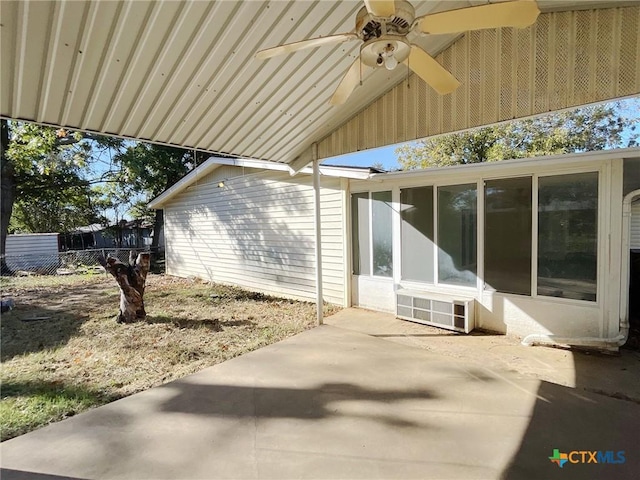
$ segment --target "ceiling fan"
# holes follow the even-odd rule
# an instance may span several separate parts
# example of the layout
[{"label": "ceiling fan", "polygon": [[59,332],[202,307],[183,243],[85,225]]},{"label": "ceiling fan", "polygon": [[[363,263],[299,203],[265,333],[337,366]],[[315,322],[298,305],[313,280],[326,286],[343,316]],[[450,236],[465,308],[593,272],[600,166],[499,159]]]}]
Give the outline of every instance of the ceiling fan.
[{"label": "ceiling fan", "polygon": [[506,27],[524,28],[534,23],[540,12],[534,0],[516,0],[475,6],[416,17],[414,7],[407,0],[364,0],[364,6],[357,12],[355,30],[351,32],[305,40],[262,50],[256,53],[255,58],[262,60],[308,48],[358,40],[362,42],[359,57],[355,60],[338,86],[330,101],[331,105],[343,104],[361,80],[364,67],[385,68],[392,70],[400,63],[405,63],[413,71],[440,94],[449,94],[459,87],[460,82],[421,47],[412,43],[411,39],[423,34],[449,34],[476,30]]}]

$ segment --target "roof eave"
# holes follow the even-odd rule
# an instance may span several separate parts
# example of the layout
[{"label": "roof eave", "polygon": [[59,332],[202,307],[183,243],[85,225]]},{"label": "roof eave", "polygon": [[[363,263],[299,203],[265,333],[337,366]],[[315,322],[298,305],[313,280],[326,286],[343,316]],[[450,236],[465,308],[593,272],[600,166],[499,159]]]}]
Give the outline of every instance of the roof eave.
[{"label": "roof eave", "polygon": [[[232,158],[210,157],[209,159],[188,174],[171,187],[149,202],[149,208],[159,209],[171,199],[187,188],[198,179],[210,173],[217,168],[224,165],[286,172],[290,174],[294,172],[290,166],[284,163],[246,158]],[[365,180],[370,177],[373,172],[369,169],[327,166],[320,166],[320,175],[328,177],[334,177]],[[312,174],[312,169],[308,166],[297,172],[303,174]]]}]

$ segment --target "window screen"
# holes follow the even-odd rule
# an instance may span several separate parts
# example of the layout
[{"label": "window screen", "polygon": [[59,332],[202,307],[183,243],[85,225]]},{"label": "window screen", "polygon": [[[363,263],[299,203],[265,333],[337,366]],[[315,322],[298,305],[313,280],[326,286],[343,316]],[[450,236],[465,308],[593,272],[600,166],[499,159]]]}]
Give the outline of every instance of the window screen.
[{"label": "window screen", "polygon": [[589,173],[551,176],[539,178],[538,227],[538,295],[550,296],[592,301],[596,301],[597,279],[597,221],[598,199],[598,173]]},{"label": "window screen", "polygon": [[434,282],[434,241],[433,186],[401,189],[401,201],[402,273],[402,279],[407,280],[430,282]]},{"label": "window screen", "polygon": [[361,193],[353,194],[351,203],[352,213],[352,246],[353,274],[358,275],[370,275],[369,232],[369,193]]},{"label": "window screen", "polygon": [[384,191],[382,192],[375,192],[371,194],[372,222],[372,237],[373,259],[373,275],[380,276],[391,277],[393,273],[392,240],[392,196],[391,191]]},{"label": "window screen", "polygon": [[477,261],[476,259],[477,241],[477,184],[467,184],[438,187],[438,224],[438,282],[443,283],[468,286],[476,286]]},{"label": "window screen", "polygon": [[485,186],[485,240],[484,244],[485,256],[485,280],[486,288],[501,292],[527,295],[531,294],[532,219],[532,181],[530,177],[487,180]]}]

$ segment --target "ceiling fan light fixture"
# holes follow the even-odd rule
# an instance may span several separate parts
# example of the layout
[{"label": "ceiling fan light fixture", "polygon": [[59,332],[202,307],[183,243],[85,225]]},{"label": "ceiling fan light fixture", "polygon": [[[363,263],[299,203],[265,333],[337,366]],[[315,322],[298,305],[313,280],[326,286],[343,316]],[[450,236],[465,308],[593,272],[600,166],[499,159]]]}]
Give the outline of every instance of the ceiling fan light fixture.
[{"label": "ceiling fan light fixture", "polygon": [[386,69],[390,71],[395,69],[398,64],[397,60],[393,54],[390,54],[385,58],[384,63]]},{"label": "ceiling fan light fixture", "polygon": [[390,72],[402,62],[440,95],[450,94],[460,86],[460,82],[445,68],[420,46],[411,43],[416,36],[427,34],[454,34],[489,29],[496,29],[509,27],[522,28],[532,25],[540,13],[536,0],[486,0],[485,4],[427,14],[416,18],[414,6],[408,0],[364,0],[364,6],[356,13],[355,30],[345,33],[314,38],[281,45],[259,51],[254,56],[261,61],[277,55],[291,54],[300,50],[352,41],[361,41],[360,53],[342,79],[330,101],[331,106],[343,104],[358,84],[362,84],[365,68],[375,69],[383,66]]},{"label": "ceiling fan light fixture", "polygon": [[396,48],[394,44],[388,43],[384,48],[383,52],[381,54],[382,57],[384,57],[384,65],[386,69],[390,71],[396,68],[398,61],[395,57],[395,52]]}]

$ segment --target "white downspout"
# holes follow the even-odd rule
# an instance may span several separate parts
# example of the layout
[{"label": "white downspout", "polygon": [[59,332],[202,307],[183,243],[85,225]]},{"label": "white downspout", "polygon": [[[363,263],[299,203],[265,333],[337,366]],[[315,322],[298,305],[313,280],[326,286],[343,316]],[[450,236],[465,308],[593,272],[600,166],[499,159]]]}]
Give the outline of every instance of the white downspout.
[{"label": "white downspout", "polygon": [[620,325],[618,335],[612,338],[585,337],[581,338],[566,338],[553,335],[535,334],[529,335],[522,340],[522,345],[529,346],[536,344],[566,345],[588,347],[601,348],[615,350],[626,343],[630,328],[628,306],[628,295],[630,268],[630,261],[628,253],[630,249],[631,204],[634,198],[640,196],[640,189],[632,192],[625,196],[623,203],[622,237],[621,246],[624,255],[626,251],[626,260],[623,261],[621,266],[620,297]]},{"label": "white downspout", "polygon": [[589,337],[583,337],[579,338],[571,337],[562,337],[554,335],[536,334],[529,335],[522,340],[521,344],[525,346],[532,346],[536,344],[567,345],[581,347],[589,347],[610,350],[616,350],[626,342],[628,333],[628,326],[624,334],[621,326],[621,333],[615,337],[611,338]]},{"label": "white downspout", "polygon": [[320,182],[318,152],[316,142],[312,146],[313,178],[313,182],[315,205],[315,229],[316,237],[315,242],[316,264],[316,287],[317,319],[318,326],[323,324],[323,300],[322,277],[322,258],[321,235],[321,218],[320,195]]}]

